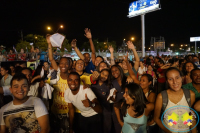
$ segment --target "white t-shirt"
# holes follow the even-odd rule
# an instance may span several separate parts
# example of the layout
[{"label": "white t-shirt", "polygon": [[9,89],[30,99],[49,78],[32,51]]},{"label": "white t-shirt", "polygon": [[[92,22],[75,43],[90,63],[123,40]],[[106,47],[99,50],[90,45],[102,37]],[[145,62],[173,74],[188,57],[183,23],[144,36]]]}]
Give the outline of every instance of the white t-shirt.
[{"label": "white t-shirt", "polygon": [[68,103],[72,103],[77,109],[81,111],[81,115],[85,117],[89,117],[97,114],[97,112],[96,112],[90,107],[85,107],[82,102],[82,100],[85,100],[85,94],[87,94],[88,99],[91,101],[95,99],[96,97],[92,90],[89,88],[85,89],[84,90],[82,85],[81,84],[80,87],[79,92],[75,95],[71,92],[70,88],[68,89],[66,89],[64,96],[66,102]]},{"label": "white t-shirt", "polygon": [[48,112],[43,102],[39,98],[35,97],[29,97],[29,99],[24,103],[20,105],[14,105],[12,100],[10,103],[9,103],[3,106],[0,110],[0,125],[5,125],[9,132],[16,133],[20,133],[31,132],[31,133],[40,131],[40,127],[38,122],[37,119],[38,118],[40,117],[48,114]]}]

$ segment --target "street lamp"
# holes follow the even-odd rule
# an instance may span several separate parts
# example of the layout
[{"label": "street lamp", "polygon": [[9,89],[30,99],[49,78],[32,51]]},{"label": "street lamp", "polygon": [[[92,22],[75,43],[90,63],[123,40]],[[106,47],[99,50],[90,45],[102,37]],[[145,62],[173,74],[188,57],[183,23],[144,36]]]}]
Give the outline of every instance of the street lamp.
[{"label": "street lamp", "polygon": [[125,41],[127,39],[122,39]]},{"label": "street lamp", "polygon": [[51,30],[51,26],[50,28],[48,25],[47,30]]},{"label": "street lamp", "polygon": [[182,47],[183,47],[182,43],[181,46]]},{"label": "street lamp", "polygon": [[134,37],[132,37],[131,39],[133,42],[134,38]]},{"label": "street lamp", "polygon": [[37,39],[37,36],[34,38]]},{"label": "street lamp", "polygon": [[59,25],[61,26],[57,29],[56,34],[60,28],[63,28],[63,25]]}]

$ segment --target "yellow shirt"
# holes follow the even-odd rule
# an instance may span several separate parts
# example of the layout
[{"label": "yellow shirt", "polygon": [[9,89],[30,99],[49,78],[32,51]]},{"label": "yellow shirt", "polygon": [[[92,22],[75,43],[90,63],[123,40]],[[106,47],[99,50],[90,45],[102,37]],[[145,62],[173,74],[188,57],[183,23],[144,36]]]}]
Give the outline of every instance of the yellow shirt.
[{"label": "yellow shirt", "polygon": [[68,113],[69,109],[68,107],[68,103],[66,101],[65,103],[64,94],[65,90],[69,88],[68,85],[67,80],[65,80],[60,77],[58,82],[56,83],[58,84],[53,85],[54,89],[55,89],[53,93],[53,104],[51,108],[52,112],[55,114],[64,114]]}]

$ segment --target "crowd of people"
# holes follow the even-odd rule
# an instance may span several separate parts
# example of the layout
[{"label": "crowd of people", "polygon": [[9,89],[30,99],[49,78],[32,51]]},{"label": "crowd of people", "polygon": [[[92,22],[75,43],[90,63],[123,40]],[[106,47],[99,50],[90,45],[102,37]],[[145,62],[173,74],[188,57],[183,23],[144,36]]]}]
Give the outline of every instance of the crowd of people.
[{"label": "crowd of people", "polygon": [[[134,61],[129,61],[128,57],[128,53],[124,55],[123,60],[114,59],[114,50],[112,46],[108,48],[111,54],[110,59],[105,61],[102,56],[96,56],[95,48],[92,39],[92,35],[89,29],[85,28],[85,35],[90,44],[91,54],[87,53],[82,54],[76,46],[76,39],[72,39],[71,46],[79,56],[80,60],[74,60],[69,57],[61,57],[60,60],[55,60],[50,39],[51,35],[47,35],[46,38],[48,45],[48,55],[49,61],[40,62],[40,65],[34,70],[27,68],[25,64],[17,64],[9,67],[1,66],[1,81],[0,92],[1,96],[0,123],[0,133],[23,133],[27,132],[36,133],[119,133],[173,133],[168,124],[163,124],[167,118],[161,119],[161,115],[168,109],[180,105],[193,108],[200,113],[200,75],[199,62],[200,56],[193,55],[172,57],[170,56],[149,56],[145,58],[139,58],[136,50],[132,42],[128,40],[127,45],[134,55]],[[191,130],[192,133],[200,132],[199,123],[196,128],[197,120],[193,118],[191,126],[185,127]],[[183,127],[175,126],[177,130]]]}]

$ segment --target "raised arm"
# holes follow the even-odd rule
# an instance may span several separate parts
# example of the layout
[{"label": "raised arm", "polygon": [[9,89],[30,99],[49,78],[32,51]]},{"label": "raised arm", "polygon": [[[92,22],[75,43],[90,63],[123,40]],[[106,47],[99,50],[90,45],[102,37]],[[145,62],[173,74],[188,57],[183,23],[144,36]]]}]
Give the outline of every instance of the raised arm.
[{"label": "raised arm", "polygon": [[73,39],[71,43],[71,46],[75,51],[79,57],[80,59],[84,60],[85,58],[81,52],[79,50],[76,45],[77,40],[75,39]]},{"label": "raised arm", "polygon": [[87,28],[83,31],[85,31],[85,35],[89,40],[91,50],[92,54],[91,55],[92,59],[92,63],[95,64],[96,54],[94,53],[96,53],[94,45],[92,39],[92,37],[90,29]]},{"label": "raised arm", "polygon": [[49,58],[49,62],[50,61],[52,66],[54,70],[58,70],[58,67],[56,62],[53,58],[52,46],[50,40],[50,36],[52,35],[47,34],[46,38],[48,45],[48,51],[49,55],[48,53]]},{"label": "raised arm", "polygon": [[132,69],[129,63],[128,58],[128,53],[127,51],[127,55],[124,56],[124,61],[126,62],[129,74],[132,79],[133,79],[134,83],[140,84],[140,83]]},{"label": "raised arm", "polygon": [[108,48],[111,54],[110,59],[111,57],[111,66],[114,65],[115,65],[114,56],[114,48],[111,46],[108,47]]},{"label": "raised arm", "polygon": [[130,48],[133,52],[135,60],[134,67],[136,71],[138,71],[139,65],[140,60],[136,50],[135,47],[131,41],[128,41],[127,43],[129,50]]}]

